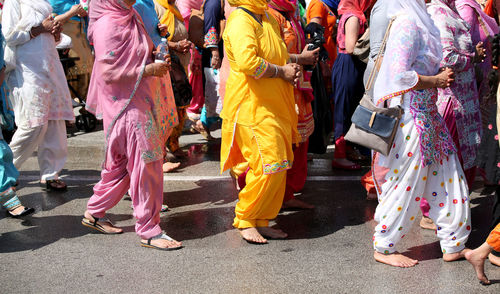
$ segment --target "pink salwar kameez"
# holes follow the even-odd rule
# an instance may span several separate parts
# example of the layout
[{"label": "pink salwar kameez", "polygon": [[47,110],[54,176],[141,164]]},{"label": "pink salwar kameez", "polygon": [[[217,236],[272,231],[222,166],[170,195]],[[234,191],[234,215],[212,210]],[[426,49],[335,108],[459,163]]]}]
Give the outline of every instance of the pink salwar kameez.
[{"label": "pink salwar kameez", "polygon": [[142,239],[148,239],[162,234],[159,215],[163,198],[163,178],[162,167],[164,152],[163,147],[169,134],[177,124],[176,108],[169,77],[160,78],[152,76],[143,77],[145,66],[153,62],[152,58],[153,44],[144,27],[141,18],[134,9],[118,0],[111,1],[93,0],[90,12],[89,38],[94,45],[96,58],[87,103],[87,109],[103,120],[106,143],[105,160],[99,183],[94,187],[94,194],[90,199],[87,206],[89,213],[98,218],[104,217],[106,211],[115,206],[128,190],[132,199],[136,224],[136,232]]}]

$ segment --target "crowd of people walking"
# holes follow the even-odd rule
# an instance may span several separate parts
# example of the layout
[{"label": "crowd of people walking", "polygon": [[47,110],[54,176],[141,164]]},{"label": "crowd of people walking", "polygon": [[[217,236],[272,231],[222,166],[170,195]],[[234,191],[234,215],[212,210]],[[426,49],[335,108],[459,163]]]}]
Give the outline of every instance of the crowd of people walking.
[{"label": "crowd of people walking", "polygon": [[[188,120],[192,132],[200,132],[209,141],[214,140],[211,131],[218,125],[221,129],[220,172],[229,170],[239,191],[233,224],[243,239],[252,244],[267,244],[269,239],[285,239],[288,233],[270,224],[282,208],[313,209],[313,205],[293,196],[305,186],[310,153],[324,153],[331,139],[336,148],[331,163],[332,168],[350,171],[362,169],[361,162],[371,160],[371,170],[361,179],[369,200],[379,200],[374,218],[377,223],[373,237],[374,260],[396,267],[413,267],[419,262],[397,252],[397,244],[408,233],[421,210],[420,227],[435,230],[443,253],[443,260],[448,262],[466,258],[473,266],[481,283],[490,284],[484,273],[485,259],[500,266],[500,164],[498,91],[500,47],[498,0],[204,0],[40,0],[4,0],[2,6],[1,99],[1,124],[4,131],[15,131],[10,144],[0,136],[0,202],[11,217],[23,217],[35,211],[23,206],[16,192],[18,169],[36,150],[40,171],[40,186],[46,191],[65,191],[68,185],[58,177],[67,159],[66,123],[75,121],[72,102],[76,92],[84,99],[86,109],[102,121],[105,139],[105,156],[100,179],[86,207],[81,224],[105,234],[118,234],[124,231],[106,218],[106,213],[128,193],[132,200],[137,233],[141,246],[163,250],[178,250],[183,244],[167,235],[160,226],[160,213],[163,208],[163,173],[178,168],[178,159],[188,156],[178,142]],[[387,153],[371,150],[369,144],[358,145],[348,141],[350,130],[357,127],[354,117],[362,99],[380,108],[398,108],[400,112]],[[482,246],[473,250],[464,247],[471,232],[470,194],[477,175],[481,176],[486,184],[496,186],[491,234]],[[63,68],[58,50],[68,50],[75,63],[69,68]],[[371,112],[370,129],[377,118],[377,112]],[[72,45],[60,49],[64,42]]]}]

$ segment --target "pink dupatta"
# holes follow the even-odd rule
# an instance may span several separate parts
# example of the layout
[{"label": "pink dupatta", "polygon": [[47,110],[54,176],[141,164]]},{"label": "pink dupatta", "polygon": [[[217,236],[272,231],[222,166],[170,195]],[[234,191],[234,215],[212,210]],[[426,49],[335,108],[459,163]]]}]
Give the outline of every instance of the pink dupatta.
[{"label": "pink dupatta", "polygon": [[141,19],[137,12],[132,7],[127,5],[121,0],[93,0],[90,7],[88,37],[90,42],[94,44],[95,54],[95,61],[87,98],[87,109],[104,120],[106,135],[107,137],[116,120],[128,105],[141,81],[147,59],[151,57],[151,53],[154,45],[148,36]]},{"label": "pink dupatta", "polygon": [[108,146],[108,139],[116,122],[129,106],[139,110],[134,118],[136,126],[143,158],[147,162],[163,159],[164,145],[171,131],[178,124],[174,98],[169,76],[161,78],[153,77],[143,77],[146,64],[152,62],[152,52],[154,45],[148,34],[138,13],[131,6],[127,5],[121,0],[93,0],[90,5],[90,18],[88,36],[95,49],[95,61],[87,98],[87,109],[103,120],[106,139],[106,150]]}]

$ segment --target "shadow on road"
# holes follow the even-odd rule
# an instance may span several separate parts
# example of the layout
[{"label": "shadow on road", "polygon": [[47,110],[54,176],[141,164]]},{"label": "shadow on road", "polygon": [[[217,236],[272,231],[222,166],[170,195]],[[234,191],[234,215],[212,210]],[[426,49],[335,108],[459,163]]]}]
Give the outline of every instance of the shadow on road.
[{"label": "shadow on road", "polygon": [[[36,250],[54,243],[62,239],[71,239],[94,233],[92,230],[81,225],[82,216],[75,216],[63,215],[42,217],[34,215],[23,220],[19,220],[26,229],[4,233],[0,237],[0,253],[4,253],[19,252],[29,250]],[[106,215],[115,221],[132,219],[132,215],[120,214],[112,214],[110,213]]]}]

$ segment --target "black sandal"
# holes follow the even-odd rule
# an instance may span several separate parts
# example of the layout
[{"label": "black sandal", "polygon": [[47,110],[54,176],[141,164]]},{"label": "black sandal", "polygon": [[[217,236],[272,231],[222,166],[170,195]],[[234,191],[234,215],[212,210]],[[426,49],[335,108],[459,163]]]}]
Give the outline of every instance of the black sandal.
[{"label": "black sandal", "polygon": [[[67,186],[62,180],[56,179],[54,180],[46,180],[46,182],[44,183],[40,182],[40,187],[41,187],[43,191],[53,191],[62,192],[67,190]],[[60,185],[64,185],[60,187],[59,188]]]}]

